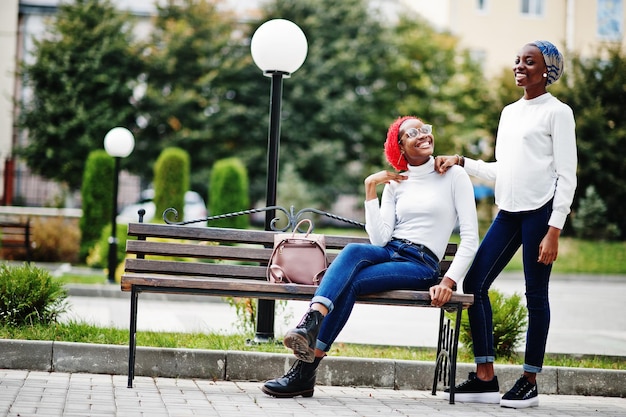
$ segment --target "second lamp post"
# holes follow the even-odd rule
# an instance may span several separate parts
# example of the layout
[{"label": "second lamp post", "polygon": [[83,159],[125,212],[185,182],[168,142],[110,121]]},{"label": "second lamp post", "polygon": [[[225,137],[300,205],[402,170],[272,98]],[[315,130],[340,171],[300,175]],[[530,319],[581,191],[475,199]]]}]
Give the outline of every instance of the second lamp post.
[{"label": "second lamp post", "polygon": [[115,164],[114,168],[113,189],[111,220],[111,234],[109,238],[108,269],[108,280],[111,284],[115,282],[115,273],[117,266],[117,228],[116,219],[117,215],[118,181],[120,166],[120,158],[124,158],[131,154],[134,148],[134,138],[132,134],[128,129],[121,127],[115,127],[106,134],[104,140],[104,147],[107,153],[114,158]]}]

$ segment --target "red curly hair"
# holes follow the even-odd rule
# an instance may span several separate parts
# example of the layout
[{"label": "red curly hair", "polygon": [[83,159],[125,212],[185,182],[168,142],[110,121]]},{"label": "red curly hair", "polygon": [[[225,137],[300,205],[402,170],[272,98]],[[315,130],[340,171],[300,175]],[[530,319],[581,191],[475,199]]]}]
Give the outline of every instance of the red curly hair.
[{"label": "red curly hair", "polygon": [[384,148],[386,158],[389,164],[399,171],[404,171],[408,169],[407,162],[400,151],[399,140],[399,134],[400,128],[404,121],[411,119],[422,120],[414,116],[403,116],[398,118],[389,126],[385,143]]}]

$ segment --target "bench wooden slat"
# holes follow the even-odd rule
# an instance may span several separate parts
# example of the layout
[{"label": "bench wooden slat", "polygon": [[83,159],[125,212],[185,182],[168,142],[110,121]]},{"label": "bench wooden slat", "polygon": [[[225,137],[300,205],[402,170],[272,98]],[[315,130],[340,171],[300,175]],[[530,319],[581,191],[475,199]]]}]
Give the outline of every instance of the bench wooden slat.
[{"label": "bench wooden slat", "polygon": [[127,240],[126,245],[126,253],[146,255],[188,258],[207,258],[229,260],[238,260],[258,262],[266,262],[270,257],[272,250],[271,248],[250,248],[238,246],[209,245],[178,243],[131,240]]},{"label": "bench wooden slat", "polygon": [[[157,273],[179,275],[197,275],[235,277],[242,277],[249,276],[265,280],[265,264],[269,258],[272,250],[268,248],[264,249],[235,246],[207,245],[147,241],[127,240],[127,253],[145,256],[155,256],[175,258],[206,258],[210,259],[238,261],[243,264],[231,265],[211,263],[194,262],[182,259],[168,261],[164,260],[136,259],[128,258],[126,266],[126,271],[135,272]],[[449,260],[440,261],[441,275],[445,273],[451,264]],[[251,262],[261,265],[262,269],[249,266],[243,270],[244,262]],[[328,252],[327,257],[330,264],[338,254]]]},{"label": "bench wooden slat", "polygon": [[[182,240],[235,243],[246,244],[260,244],[271,248],[273,245],[275,232],[256,230],[224,228],[198,227],[181,226],[177,227],[169,225],[138,223],[128,223],[128,235],[137,237],[141,236],[147,238],[156,238]],[[369,243],[369,238],[363,237],[327,235],[325,238],[327,249],[341,249],[349,243]],[[444,257],[454,256],[458,245],[455,243],[449,243],[446,248]]]},{"label": "bench wooden slat", "polygon": [[[142,236],[150,238],[170,238],[178,240],[183,239],[194,241],[233,242],[255,244],[273,245],[275,232],[270,231],[224,228],[198,227],[184,226],[174,227],[170,225],[139,223],[128,223],[128,236]],[[326,244],[328,249],[340,249],[349,243],[369,243],[369,239],[365,237],[345,236],[325,235]],[[453,243],[449,243],[446,251],[445,256],[452,256],[456,251],[457,245]]]},{"label": "bench wooden slat", "polygon": [[[266,280],[266,267],[262,266],[237,264],[194,262],[136,259],[127,259],[125,268],[126,272],[159,274],[165,276],[169,275],[186,276],[199,276],[228,278],[239,277]],[[123,286],[121,290],[126,290]]]},{"label": "bench wooden slat", "polygon": [[[127,240],[126,245],[126,253],[152,257],[156,256],[176,258],[208,258],[212,259],[245,261],[260,263],[266,263],[269,259],[272,252],[272,248],[245,247],[239,246],[208,245],[164,242],[131,240]],[[334,253],[329,251],[327,257],[329,263],[333,261],[339,252]]]},{"label": "bench wooden slat", "polygon": [[[167,292],[176,293],[180,288],[210,295],[233,296],[244,297],[249,296],[257,298],[310,300],[316,289],[315,285],[311,286],[291,284],[275,284],[264,281],[245,279],[213,278],[187,276],[189,277],[170,276],[155,274],[151,275],[144,273],[140,275],[126,274],[122,277],[122,285],[130,289],[131,285],[160,289],[160,292]],[[430,297],[427,291],[395,290],[359,297],[358,301],[373,304],[389,304],[409,306],[417,305],[430,307]],[[473,301],[473,296],[455,293],[447,306],[461,303],[467,308]]]}]

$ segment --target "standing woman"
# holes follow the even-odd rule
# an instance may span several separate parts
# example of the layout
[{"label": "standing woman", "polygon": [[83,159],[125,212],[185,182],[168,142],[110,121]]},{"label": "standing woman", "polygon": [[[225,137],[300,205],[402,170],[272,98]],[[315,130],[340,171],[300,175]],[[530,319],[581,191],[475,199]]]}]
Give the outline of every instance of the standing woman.
[{"label": "standing woman", "polygon": [[[385,144],[387,162],[402,173],[384,170],[370,175],[364,180],[366,228],[371,244],[349,244],[342,250],[329,267],[310,304],[310,308],[297,326],[285,334],[284,343],[299,358],[284,376],[265,382],[261,390],[271,396],[285,398],[298,396],[311,397],[314,392],[317,367],[346,323],[358,296],[397,289],[429,290],[433,306],[440,307],[450,300],[455,284],[464,278],[478,246],[478,232],[473,190],[468,174],[459,167],[451,167],[449,174],[442,177],[436,171],[433,157],[434,143],[431,126],[414,117],[407,116],[396,119],[389,127]],[[460,226],[461,243],[443,280],[438,283],[440,263],[457,220]],[[377,189],[379,185],[385,186],[379,203]]]},{"label": "standing woman", "polygon": [[[547,41],[536,41],[523,46],[516,59],[513,68],[516,85],[523,88],[525,96],[503,109],[498,128],[495,151],[496,162],[477,161],[455,155],[438,157],[436,163],[439,172],[444,173],[454,165],[462,165],[470,175],[495,181],[495,201],[500,209],[481,244],[463,285],[464,292],[474,294],[475,302],[468,310],[477,370],[469,374],[469,379],[456,387],[455,398],[459,401],[497,403],[504,407],[523,408],[539,405],[536,376],[542,369],[550,320],[548,285],[553,262],[557,259],[559,237],[570,209],[576,186],[577,158],[574,117],[571,108],[547,92],[546,87],[559,79],[563,70],[563,57],[554,45]],[[523,373],[513,388],[500,399],[498,383],[493,364],[495,358],[493,334],[492,313],[488,292],[491,285],[521,246],[523,247],[523,261],[527,307],[529,316]]]}]

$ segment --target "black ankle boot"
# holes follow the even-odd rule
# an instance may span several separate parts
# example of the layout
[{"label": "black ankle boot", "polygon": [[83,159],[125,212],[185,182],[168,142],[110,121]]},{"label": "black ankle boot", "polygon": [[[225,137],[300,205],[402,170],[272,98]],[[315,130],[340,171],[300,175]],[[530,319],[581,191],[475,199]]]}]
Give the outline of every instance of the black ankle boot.
[{"label": "black ankle boot", "polygon": [[314,354],[316,341],[324,316],[318,311],[310,309],[305,315],[295,329],[288,330],[284,338],[284,345],[294,351],[294,355],[300,360],[309,363],[313,362],[315,358]]},{"label": "black ankle boot", "polygon": [[316,377],[316,370],[320,362],[324,358],[318,357],[311,363],[307,363],[300,360],[297,360],[289,371],[282,377],[267,381],[262,387],[262,391],[268,395],[280,398],[291,398],[300,395],[304,397],[309,397],[313,396]]}]

